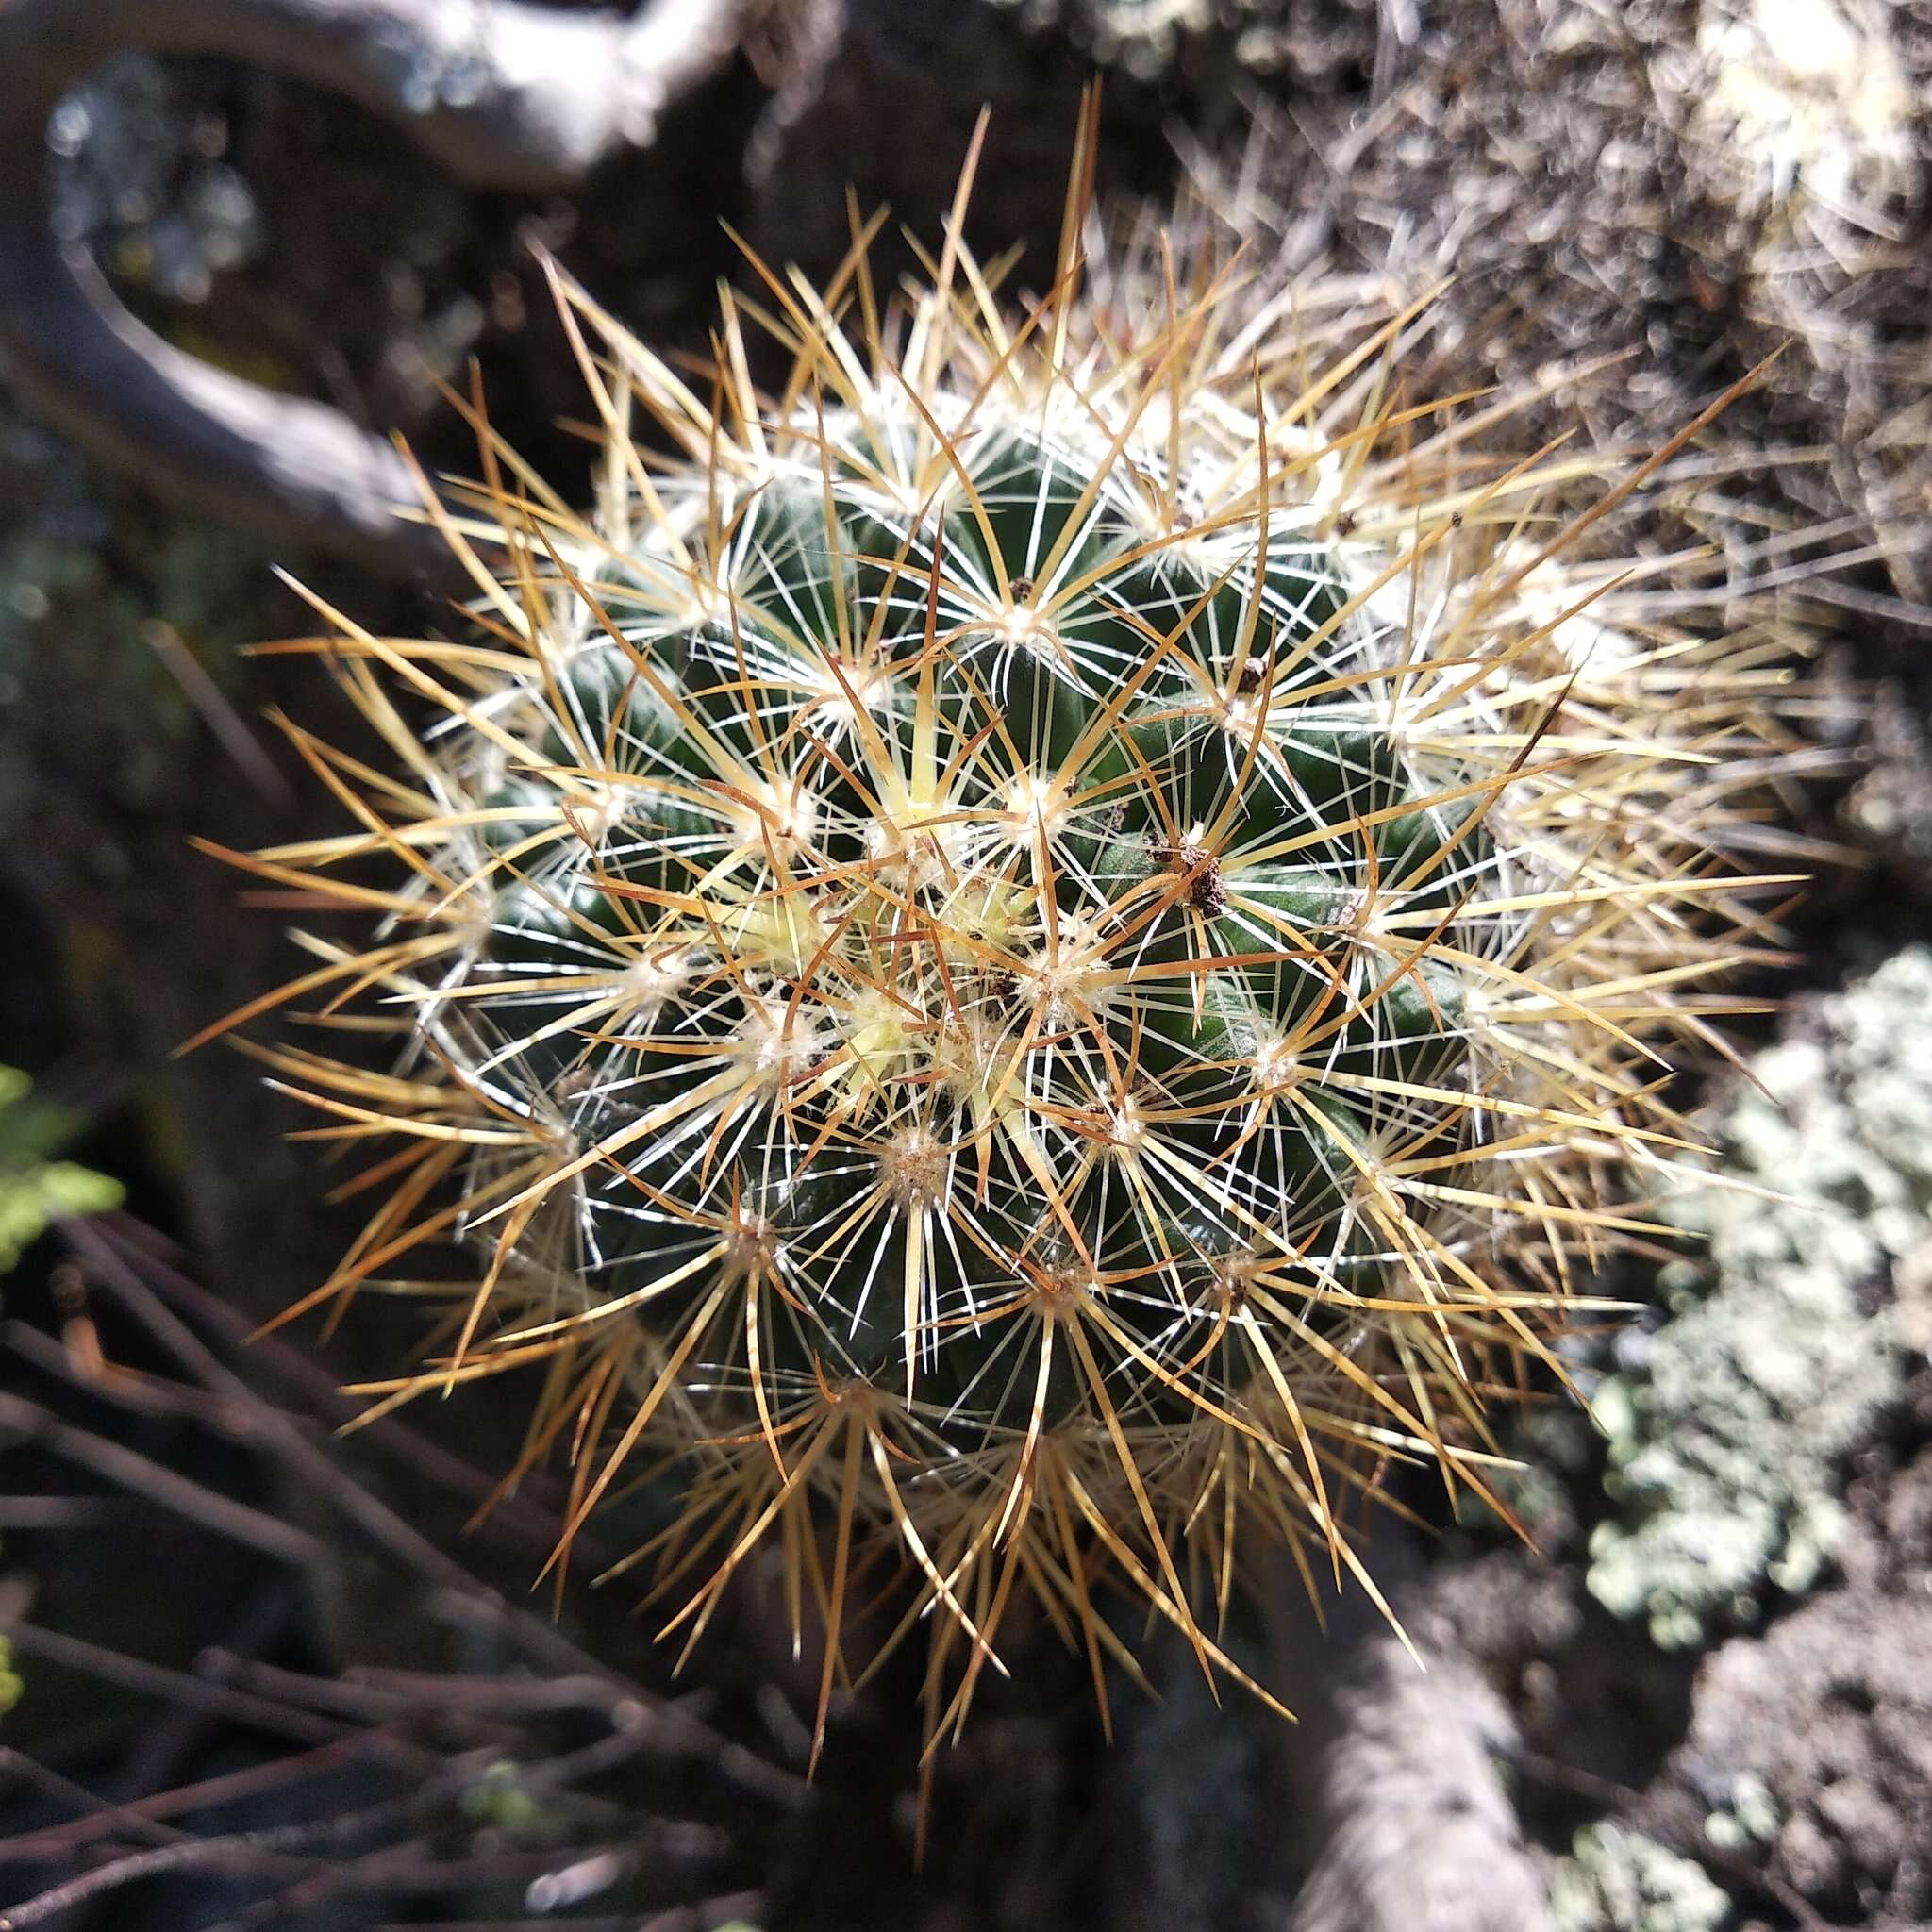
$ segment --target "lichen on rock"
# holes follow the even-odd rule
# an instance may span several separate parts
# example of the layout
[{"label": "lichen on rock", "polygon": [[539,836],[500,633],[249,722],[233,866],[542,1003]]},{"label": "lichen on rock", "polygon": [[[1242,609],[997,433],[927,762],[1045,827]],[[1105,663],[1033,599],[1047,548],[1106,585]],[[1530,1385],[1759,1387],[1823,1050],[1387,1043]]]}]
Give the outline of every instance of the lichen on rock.
[{"label": "lichen on rock", "polygon": [[1700,1866],[1640,1834],[1609,1823],[1577,1833],[1571,1857],[1559,1861],[1552,1879],[1551,1914],[1557,1932],[1715,1932],[1730,1919],[1729,1899]]},{"label": "lichen on rock", "polygon": [[1913,947],[1817,1008],[1790,1036],[1757,1057],[1721,1124],[1722,1166],[1712,1184],[1674,1204],[1672,1219],[1707,1241],[1706,1256],[1663,1270],[1661,1324],[1625,1337],[1593,1407],[1608,1438],[1614,1513],[1592,1534],[1590,1589],[1613,1612],[1646,1617],[1658,1643],[1680,1648],[1727,1622],[1749,1622],[1767,1589],[1805,1591],[1827,1562],[1841,1519],[1840,1467],[1877,1412],[1899,1396],[1912,1349],[1924,1343],[1893,1293],[1893,1269],[1932,1237],[1932,951]]},{"label": "lichen on rock", "polygon": [[[1028,27],[1059,29],[1101,67],[1119,70],[1145,83],[1170,79],[1175,70],[1224,70],[1232,77],[1272,75],[1285,69],[1303,75],[1341,68],[1346,60],[1373,59],[1375,36],[1375,9],[1359,2],[1315,9],[1295,8],[1282,0],[995,0],[996,5],[1015,9]],[[1405,39],[1413,39],[1414,22],[1407,8],[1392,8]]]}]

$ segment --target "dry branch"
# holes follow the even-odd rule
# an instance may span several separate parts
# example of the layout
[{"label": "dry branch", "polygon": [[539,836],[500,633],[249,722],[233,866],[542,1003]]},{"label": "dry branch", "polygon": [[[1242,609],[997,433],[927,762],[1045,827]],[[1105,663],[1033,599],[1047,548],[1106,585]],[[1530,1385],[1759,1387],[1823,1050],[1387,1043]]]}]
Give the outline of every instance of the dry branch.
[{"label": "dry branch", "polygon": [[126,312],[85,251],[56,239],[45,214],[45,124],[59,99],[107,56],[127,49],[230,58],[333,91],[389,119],[467,186],[536,192],[566,186],[615,153],[652,142],[660,111],[722,68],[736,45],[743,0],[653,0],[633,19],[562,13],[520,0],[15,0],[0,10],[0,367],[41,413],[96,456],[158,490],[279,541],[325,546],[389,573],[446,575],[445,546],[397,516],[420,506],[420,490],[393,448],[326,406],[274,393],[175,350]]},{"label": "dry branch", "polygon": [[[468,1897],[480,1884],[525,1887],[533,1904],[621,1890],[635,1907],[705,1898],[738,1872],[773,1824],[805,1803],[799,1781],[704,1724],[691,1697],[667,1698],[586,1658],[540,1614],[506,1603],[396,1519],[357,1479],[346,1458],[313,1440],[308,1423],[247,1387],[163,1300],[188,1290],[136,1224],[108,1219],[66,1227],[89,1283],[110,1292],[149,1341],[181,1364],[181,1380],[105,1362],[55,1377],[130,1414],[170,1414],[279,1466],[322,1530],[287,1530],[193,1477],[129,1453],[23,1399],[0,1398],[0,1433],[78,1462],[107,1494],[166,1509],[254,1554],[299,1561],[328,1535],[375,1545],[397,1585],[450,1608],[458,1598],[517,1656],[505,1675],[374,1667],[310,1674],[273,1661],[258,1628],[176,1669],[3,1612],[0,1629],[28,1666],[82,1674],[137,1701],[230,1724],[262,1740],[267,1756],[242,1771],[177,1786],[149,1725],[134,1731],[119,1766],[82,1782],[20,1751],[0,1748],[0,1818],[28,1794],[25,1828],[0,1826],[0,1932],[55,1924],[144,1879],[221,1879],[256,1901],[222,1926],[290,1922],[299,1912],[357,1900],[372,1921],[388,1901]],[[487,1831],[470,1795],[503,1789],[539,1808],[527,1829]],[[211,1807],[274,1800],[271,1820],[242,1830],[212,1828]],[[45,1371],[49,1349],[24,1346],[17,1324],[5,1338],[11,1352]],[[757,1911],[758,1896],[739,1892],[720,1905]]]}]

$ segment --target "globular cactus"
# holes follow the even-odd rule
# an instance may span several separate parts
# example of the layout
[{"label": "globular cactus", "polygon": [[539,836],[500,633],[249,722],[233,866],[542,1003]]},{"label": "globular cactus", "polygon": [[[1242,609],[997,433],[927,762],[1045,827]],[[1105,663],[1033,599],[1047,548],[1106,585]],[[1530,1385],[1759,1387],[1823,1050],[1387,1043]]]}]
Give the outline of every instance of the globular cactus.
[{"label": "globular cactus", "polygon": [[[281,992],[394,1038],[386,1072],[291,1046],[258,1048],[343,1142],[385,1146],[364,1185],[387,1193],[319,1302],[372,1283],[444,1299],[448,1318],[427,1365],[375,1391],[383,1405],[537,1364],[541,1385],[525,1459],[573,1458],[573,1530],[618,1483],[669,1466],[685,1504],[647,1557],[672,1629],[694,1638],[761,1543],[782,1552],[794,1618],[822,1629],[825,1694],[847,1665],[853,1580],[897,1567],[906,1584],[872,1634],[888,1649],[927,1617],[934,1733],[960,1718],[1017,1598],[1031,1598],[1093,1665],[1132,1660],[1101,1599],[1124,1584],[1215,1669],[1243,1675],[1215,1641],[1250,1534],[1287,1549],[1309,1588],[1360,1570],[1347,1533],[1392,1462],[1435,1462],[1452,1486],[1486,1491],[1488,1399],[1521,1388],[1592,1257],[1644,1221],[1607,1205],[1619,1171],[1668,1172],[1681,1133],[1659,1092],[1673,1039],[1698,1036],[1724,995],[1705,990],[1761,932],[1761,887],[1731,855],[1742,791],[1777,750],[1773,640],[1706,624],[1700,592],[1657,598],[1587,540],[1656,466],[1626,464],[1608,496],[1572,515],[1580,465],[1482,457],[1505,406],[1457,416],[1399,393],[1415,310],[1342,346],[1307,289],[1264,299],[1228,275],[1114,262],[1102,303],[1079,293],[1081,204],[1074,194],[1049,298],[1015,306],[954,229],[927,277],[888,296],[860,240],[827,289],[767,273],[770,311],[726,297],[710,383],[691,383],[557,276],[603,441],[594,511],[581,517],[502,447],[481,417],[476,523],[437,512],[477,584],[474,629],[457,641],[378,638],[340,613],[310,641],[395,753],[394,774],[293,736],[356,822],[345,835],[242,858],[259,874],[381,919],[365,949],[308,937],[317,966]],[[748,314],[791,358],[774,392],[753,386]],[[415,1257],[449,1241],[478,1258],[465,1283],[417,1279]]]}]

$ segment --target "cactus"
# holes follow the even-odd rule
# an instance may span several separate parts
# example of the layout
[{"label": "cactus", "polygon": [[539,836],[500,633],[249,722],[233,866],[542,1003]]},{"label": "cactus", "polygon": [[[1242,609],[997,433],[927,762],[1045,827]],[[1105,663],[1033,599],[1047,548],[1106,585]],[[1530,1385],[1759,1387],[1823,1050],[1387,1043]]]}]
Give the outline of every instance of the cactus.
[{"label": "cactus", "polygon": [[[1509,411],[1411,408],[1398,387],[1427,318],[1410,309],[1344,339],[1317,289],[1262,297],[1230,273],[1114,259],[1100,301],[1080,293],[1084,203],[1074,192],[1048,298],[1015,304],[953,225],[926,277],[890,298],[874,282],[864,233],[825,290],[761,269],[770,306],[724,296],[710,382],[694,386],[551,270],[602,435],[594,508],[580,516],[503,446],[474,402],[483,473],[463,517],[426,500],[477,584],[474,627],[455,641],[384,639],[311,597],[328,634],[287,646],[322,657],[393,752],[393,774],[287,729],[355,823],[344,835],[227,858],[381,924],[366,948],[308,935],[315,968],[225,1024],[313,994],[325,1021],[392,1041],[386,1071],[294,1045],[254,1047],[322,1118],[319,1137],[383,1150],[357,1186],[382,1201],[315,1305],[380,1284],[447,1310],[425,1365],[369,1390],[378,1407],[519,1369],[541,1378],[525,1459],[572,1457],[571,1530],[642,1471],[670,1470],[683,1503],[643,1552],[669,1633],[693,1642],[755,1550],[780,1552],[793,1617],[823,1633],[822,1735],[858,1574],[904,1573],[875,1649],[929,1624],[926,1719],[935,1736],[958,1723],[1019,1600],[1088,1657],[1105,1711],[1107,1661],[1134,1668],[1106,1595],[1124,1585],[1220,1672],[1268,1696],[1216,1642],[1249,1535],[1286,1548],[1307,1587],[1367,1576],[1347,1527],[1405,1461],[1487,1494],[1487,1400],[1522,1387],[1594,1257],[1649,1223],[1607,1205],[1617,1174],[1669,1173],[1683,1132],[1657,1091],[1674,1043],[1704,1037],[1722,976],[1762,934],[1764,890],[1732,852],[1743,792],[1777,755],[1775,639],[1708,624],[1702,591],[1657,600],[1598,539],[1690,432],[1572,515],[1582,465],[1475,455]],[[418,1257],[447,1242],[477,1258],[461,1284],[418,1278]],[[774,391],[753,386],[751,323],[791,358]]]}]

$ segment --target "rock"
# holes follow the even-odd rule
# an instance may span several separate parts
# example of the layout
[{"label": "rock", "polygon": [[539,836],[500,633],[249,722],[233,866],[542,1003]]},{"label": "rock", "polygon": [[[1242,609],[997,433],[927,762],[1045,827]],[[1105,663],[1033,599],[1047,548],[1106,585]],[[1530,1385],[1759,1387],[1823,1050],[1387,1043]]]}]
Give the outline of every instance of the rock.
[{"label": "rock", "polygon": [[[1690,1735],[1670,1764],[1645,1812],[1688,1821],[1700,1812],[1723,1816],[1722,1804],[1746,1779],[1764,1792],[1762,1841],[1743,1848],[1770,1877],[1833,1919],[1885,1917],[1889,1924],[1922,1923],[1932,1905],[1932,1874],[1924,1868],[1927,1821],[1932,1818],[1932,1571],[1920,1570],[1910,1591],[1852,1588],[1823,1594],[1777,1623],[1763,1639],[1733,1639],[1709,1658],[1699,1676]],[[1722,1846],[1726,1835],[1713,1815],[1703,1818],[1703,1837]],[[1932,1458],[1923,1457],[1924,1477],[1932,1481]]]},{"label": "rock", "polygon": [[1664,1271],[1665,1316],[1600,1389],[1593,1408],[1609,1440],[1610,1489],[1617,1508],[1591,1535],[1590,1589],[1618,1615],[1646,1617],[1658,1643],[1690,1644],[1708,1627],[1753,1620],[1771,1590],[1800,1593],[1817,1583],[1842,1529],[1842,1461],[1903,1390],[1912,1352],[1892,1289],[1893,1268],[1932,1241],[1932,952],[1914,948],[1815,1009],[1785,1041],[1759,1056],[1722,1122],[1722,1179],[1676,1204],[1672,1217],[1707,1238],[1707,1257]]}]

